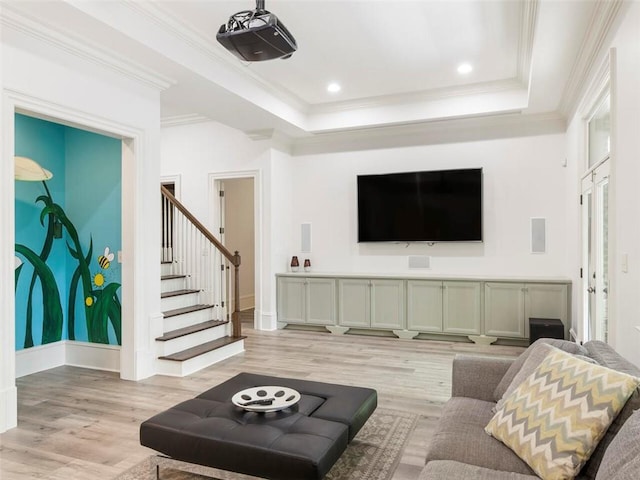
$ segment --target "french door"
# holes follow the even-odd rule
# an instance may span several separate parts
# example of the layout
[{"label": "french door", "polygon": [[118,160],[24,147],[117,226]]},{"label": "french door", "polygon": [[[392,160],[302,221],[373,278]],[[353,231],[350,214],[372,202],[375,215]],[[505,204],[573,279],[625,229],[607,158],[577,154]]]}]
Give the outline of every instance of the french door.
[{"label": "french door", "polygon": [[609,284],[609,187],[610,165],[609,160],[605,160],[586,175],[582,180],[582,227],[583,231],[582,244],[583,340],[599,340],[607,342],[609,326],[608,306]]}]

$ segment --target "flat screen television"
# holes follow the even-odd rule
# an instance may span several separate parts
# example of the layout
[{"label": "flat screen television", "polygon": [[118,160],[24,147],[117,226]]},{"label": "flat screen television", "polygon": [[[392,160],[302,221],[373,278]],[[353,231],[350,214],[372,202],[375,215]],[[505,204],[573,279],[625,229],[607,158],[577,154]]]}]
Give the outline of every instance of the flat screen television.
[{"label": "flat screen television", "polygon": [[482,168],[449,170],[412,172],[370,175],[361,175],[357,177],[358,224],[358,242],[461,242],[482,241]]}]

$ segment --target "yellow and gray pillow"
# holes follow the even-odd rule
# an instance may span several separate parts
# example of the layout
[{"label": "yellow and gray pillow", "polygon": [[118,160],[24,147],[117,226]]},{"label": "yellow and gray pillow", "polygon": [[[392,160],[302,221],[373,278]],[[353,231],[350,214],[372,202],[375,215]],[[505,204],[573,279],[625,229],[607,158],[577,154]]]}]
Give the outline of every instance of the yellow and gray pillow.
[{"label": "yellow and gray pillow", "polygon": [[638,378],[590,363],[549,345],[544,345],[546,356],[533,373],[503,399],[503,403],[484,430],[508,446],[544,480],[572,479],[576,476],[593,451],[613,420],[624,406],[627,400],[640,383]]}]

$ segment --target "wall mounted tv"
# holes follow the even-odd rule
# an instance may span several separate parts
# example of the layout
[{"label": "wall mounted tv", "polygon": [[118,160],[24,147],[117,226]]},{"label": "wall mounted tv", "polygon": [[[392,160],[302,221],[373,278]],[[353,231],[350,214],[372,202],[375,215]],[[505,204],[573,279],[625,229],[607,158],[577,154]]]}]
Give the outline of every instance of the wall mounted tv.
[{"label": "wall mounted tv", "polygon": [[459,242],[482,241],[482,168],[412,172],[371,175],[361,175],[357,177],[358,217],[358,242]]}]

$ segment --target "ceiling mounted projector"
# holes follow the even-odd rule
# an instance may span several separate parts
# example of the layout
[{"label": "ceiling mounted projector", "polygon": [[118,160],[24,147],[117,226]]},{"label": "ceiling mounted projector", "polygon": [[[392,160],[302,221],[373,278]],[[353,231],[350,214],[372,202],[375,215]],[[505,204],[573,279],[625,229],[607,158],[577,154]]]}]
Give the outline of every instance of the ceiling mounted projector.
[{"label": "ceiling mounted projector", "polygon": [[268,60],[279,58],[284,59],[289,58],[298,49],[295,39],[275,15],[265,10],[265,0],[256,0],[256,10],[241,11],[231,16],[226,24],[222,24],[215,38],[228,50],[242,60],[252,62]]}]

